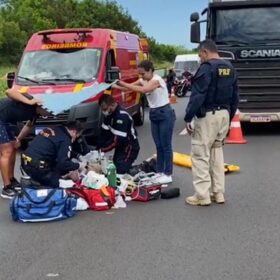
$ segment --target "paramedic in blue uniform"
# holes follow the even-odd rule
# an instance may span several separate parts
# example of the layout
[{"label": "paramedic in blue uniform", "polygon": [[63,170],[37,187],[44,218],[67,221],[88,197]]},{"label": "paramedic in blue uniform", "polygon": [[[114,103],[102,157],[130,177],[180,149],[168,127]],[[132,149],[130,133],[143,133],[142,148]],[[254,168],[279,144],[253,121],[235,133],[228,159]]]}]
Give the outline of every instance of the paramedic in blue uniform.
[{"label": "paramedic in blue uniform", "polygon": [[80,168],[85,167],[85,163],[79,163],[71,161],[70,157],[71,155],[71,144],[80,136],[82,129],[81,123],[78,121],[73,121],[62,125],[56,126],[52,128],[45,128],[34,138],[27,149],[21,154],[22,166],[23,170],[34,180],[45,186],[52,187],[59,187],[59,179],[65,175],[72,171],[76,171]]},{"label": "paramedic in blue uniform", "polygon": [[230,122],[236,112],[239,100],[239,95],[237,81],[237,75],[235,70],[229,61],[225,61],[219,57],[215,43],[211,40],[206,40],[201,42],[198,48],[201,64],[193,79],[192,91],[185,115],[186,128],[191,137],[192,174],[193,174],[194,195],[186,198],[186,203],[193,205],[211,205],[210,195],[213,193],[213,200],[217,203],[225,203],[224,193],[225,186],[224,162],[222,146],[229,129]]},{"label": "paramedic in blue uniform", "polygon": [[104,116],[101,133],[100,139],[97,147],[103,152],[107,152],[115,148],[113,159],[118,174],[123,174],[127,173],[136,159],[138,155],[140,148],[139,143],[137,137],[137,133],[134,127],[133,119],[132,118],[127,111],[117,104],[113,97],[110,95],[103,94],[99,100],[99,104],[101,109]]},{"label": "paramedic in blue uniform", "polygon": [[[48,113],[38,105],[41,105],[41,100],[30,97],[30,99],[25,95],[13,88],[6,90],[7,97],[0,100],[0,165],[1,173],[4,185],[1,193],[1,197],[6,198],[13,198],[16,190],[20,187],[18,182],[14,176],[14,170],[16,158],[16,152],[19,147],[22,140],[31,132],[34,123],[38,115],[48,115]],[[18,122],[21,122],[26,120],[26,123],[17,137],[15,129]]]}]

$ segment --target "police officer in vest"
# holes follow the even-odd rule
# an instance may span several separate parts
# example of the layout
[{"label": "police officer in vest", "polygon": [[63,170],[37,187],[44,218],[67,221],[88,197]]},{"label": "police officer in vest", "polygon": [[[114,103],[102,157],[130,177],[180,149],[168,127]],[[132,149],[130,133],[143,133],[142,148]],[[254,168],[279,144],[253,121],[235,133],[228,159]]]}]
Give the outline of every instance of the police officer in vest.
[{"label": "police officer in vest", "polygon": [[195,192],[193,196],[187,197],[185,201],[191,205],[211,205],[210,195],[213,193],[213,200],[217,203],[225,203],[224,192],[225,179],[224,170],[224,162],[222,146],[229,129],[230,122],[236,112],[239,100],[239,97],[236,72],[231,63],[220,58],[215,43],[209,39],[201,42],[198,48],[201,64],[193,80],[192,91],[185,115],[186,128],[191,137],[191,147],[192,165],[193,183]]},{"label": "police officer in vest", "polygon": [[27,149],[21,154],[22,166],[23,170],[34,180],[45,186],[54,187],[59,187],[59,180],[62,176],[67,174],[72,171],[76,171],[80,168],[84,168],[86,164],[82,162],[80,163],[70,161],[72,143],[79,137],[82,131],[82,124],[78,121],[72,121],[65,124],[51,128],[44,128],[32,141]]},{"label": "police officer in vest", "polygon": [[115,149],[113,160],[116,167],[117,173],[121,174],[128,173],[128,172],[138,155],[140,148],[139,143],[137,137],[137,133],[134,127],[134,123],[132,117],[128,113],[128,112],[118,105],[112,96],[104,94],[99,100],[99,104],[101,108],[102,112],[104,116],[102,127],[101,136],[97,148],[101,149],[102,152],[107,152],[113,149]]}]

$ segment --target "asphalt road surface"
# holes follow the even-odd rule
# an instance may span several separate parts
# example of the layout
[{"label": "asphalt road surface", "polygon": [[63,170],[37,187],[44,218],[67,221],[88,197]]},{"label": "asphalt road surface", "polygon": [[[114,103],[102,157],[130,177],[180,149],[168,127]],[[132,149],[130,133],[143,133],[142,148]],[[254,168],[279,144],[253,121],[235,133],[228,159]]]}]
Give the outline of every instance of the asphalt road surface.
[{"label": "asphalt road surface", "polygon": [[[247,127],[245,136],[248,142],[244,145],[225,145],[225,162],[239,164],[242,172],[226,175],[226,204],[207,207],[188,206],[184,202],[185,196],[193,194],[191,170],[175,166],[173,186],[181,188],[181,194],[179,198],[168,200],[159,200],[146,203],[130,202],[125,209],[100,212],[87,211],[78,213],[74,218],[60,222],[29,224],[16,223],[11,220],[9,209],[9,200],[0,199],[0,279],[35,280],[51,279],[78,280],[213,280],[279,280],[280,270],[280,198],[279,167],[280,151],[279,137],[280,131],[279,126],[262,127]],[[188,136],[179,136],[179,132],[184,128],[183,117],[187,98],[181,98],[175,106],[177,119],[174,135],[174,151],[186,153],[190,152],[190,140]],[[148,116],[144,126],[138,129],[142,149],[139,158],[139,162],[154,153],[154,146],[150,133]]]}]

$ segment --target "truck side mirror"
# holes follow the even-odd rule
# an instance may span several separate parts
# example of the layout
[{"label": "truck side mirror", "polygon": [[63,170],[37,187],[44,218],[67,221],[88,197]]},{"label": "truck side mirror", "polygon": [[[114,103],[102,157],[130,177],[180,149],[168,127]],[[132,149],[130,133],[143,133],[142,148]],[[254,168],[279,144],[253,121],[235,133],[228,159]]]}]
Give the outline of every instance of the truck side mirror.
[{"label": "truck side mirror", "polygon": [[10,72],[8,73],[7,74],[7,84],[8,88],[12,88],[15,77],[15,72]]},{"label": "truck side mirror", "polygon": [[200,43],[200,23],[198,22],[193,22],[191,25],[191,42],[194,43]]},{"label": "truck side mirror", "polygon": [[195,12],[191,14],[190,19],[191,22],[197,22],[199,19],[199,13]]},{"label": "truck side mirror", "polygon": [[111,67],[108,71],[107,69],[106,76],[106,81],[104,82],[108,83],[111,83],[115,81],[115,80],[119,80],[120,78],[120,71],[119,67],[116,67],[115,66]]}]

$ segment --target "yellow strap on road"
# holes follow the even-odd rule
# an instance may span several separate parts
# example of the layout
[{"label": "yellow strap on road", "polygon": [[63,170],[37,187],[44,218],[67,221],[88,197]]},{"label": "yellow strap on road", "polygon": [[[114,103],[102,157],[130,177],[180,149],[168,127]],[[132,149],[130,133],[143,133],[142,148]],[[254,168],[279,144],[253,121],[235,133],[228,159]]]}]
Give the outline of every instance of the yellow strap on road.
[{"label": "yellow strap on road", "polygon": [[[192,167],[191,156],[186,154],[181,153],[173,152],[173,163],[179,166],[190,168]],[[224,165],[225,171],[225,173],[233,172],[237,172],[240,171],[240,167],[239,166],[225,163]]]},{"label": "yellow strap on road", "polygon": [[[192,167],[191,156],[186,154],[181,153],[173,152],[173,163],[179,166],[184,167],[190,168]],[[234,165],[225,163],[224,166],[225,173],[235,172],[239,172],[240,171],[240,167],[238,165]],[[154,154],[154,155],[147,159],[147,161],[151,160],[152,158],[156,158],[156,154]]]}]

